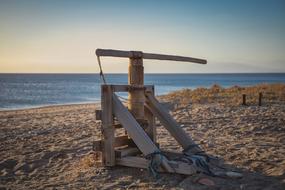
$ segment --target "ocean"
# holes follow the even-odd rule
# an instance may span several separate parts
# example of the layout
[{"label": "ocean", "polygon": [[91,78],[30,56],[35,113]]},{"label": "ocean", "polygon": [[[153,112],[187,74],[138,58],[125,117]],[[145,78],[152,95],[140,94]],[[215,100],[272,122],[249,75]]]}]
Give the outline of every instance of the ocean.
[{"label": "ocean", "polygon": [[[83,103],[92,103],[100,101],[100,87],[101,81],[98,74],[0,74],[0,110],[20,109],[25,108],[38,107],[52,105],[74,104]],[[194,89],[198,87],[210,87],[215,84],[218,84],[223,87],[228,87],[236,85],[241,86],[247,86],[265,83],[285,83],[285,73],[271,74],[273,73],[267,73],[257,74],[249,73],[247,74],[145,74],[145,84],[155,84],[155,95],[162,95],[177,90],[187,88]],[[106,74],[106,79],[109,84],[127,84],[127,74]],[[122,96],[127,96],[123,92]]]}]

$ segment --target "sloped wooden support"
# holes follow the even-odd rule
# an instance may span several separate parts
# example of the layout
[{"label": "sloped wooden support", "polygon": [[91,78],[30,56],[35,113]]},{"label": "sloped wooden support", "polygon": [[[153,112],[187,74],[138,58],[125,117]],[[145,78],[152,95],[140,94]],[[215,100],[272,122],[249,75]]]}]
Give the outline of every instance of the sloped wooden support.
[{"label": "sloped wooden support", "polygon": [[[123,126],[127,131],[129,135],[143,154],[145,156],[155,152],[160,152],[160,151],[145,132],[136,120],[123,104],[121,102],[115,94],[113,94],[113,109],[114,113],[118,120]],[[169,166],[168,161],[164,156],[161,163],[166,171],[171,172],[172,168]]]},{"label": "sloped wooden support", "polygon": [[[147,169],[150,161],[146,159],[141,157],[131,156],[127,156],[122,158],[116,159],[116,163],[119,165],[131,167],[133,167]],[[186,163],[173,161],[169,161],[168,163],[172,169],[173,170],[167,172],[173,173],[177,173],[187,175],[191,175],[197,173],[197,171],[195,167]],[[157,170],[160,172],[164,172],[166,171],[160,168]]]},{"label": "sloped wooden support", "polygon": [[[163,125],[170,133],[183,148],[183,149],[187,149],[188,148],[192,145],[196,145],[195,143],[186,133],[180,126],[171,116],[168,112],[159,102],[152,93],[146,92],[146,102],[147,106],[151,111],[160,121]],[[193,146],[193,148],[191,148],[191,153],[201,152],[202,150],[197,146]]]}]

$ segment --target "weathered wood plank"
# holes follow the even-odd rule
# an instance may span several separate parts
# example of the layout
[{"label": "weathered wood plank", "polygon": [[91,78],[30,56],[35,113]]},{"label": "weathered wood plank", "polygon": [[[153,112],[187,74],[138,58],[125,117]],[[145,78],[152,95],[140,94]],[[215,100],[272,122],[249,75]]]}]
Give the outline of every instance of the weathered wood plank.
[{"label": "weathered wood plank", "polygon": [[159,150],[151,140],[132,115],[125,107],[120,101],[114,93],[113,95],[113,107],[114,113],[118,120],[123,126],[127,131],[129,135],[133,140],[138,147],[143,153],[145,155],[147,155],[154,152],[159,151]]},{"label": "weathered wood plank", "polygon": [[102,110],[95,110],[95,116],[96,120],[102,120]]},{"label": "weathered wood plank", "polygon": [[[135,143],[140,150],[145,156],[155,152],[159,152],[160,151],[156,146],[151,140],[132,115],[125,107],[120,101],[117,96],[113,93],[113,107],[114,113],[118,120],[123,126],[127,131],[129,135]],[[162,161],[164,168],[168,171],[172,170],[170,166],[167,164],[167,160],[164,156]]]},{"label": "weathered wood plank", "polygon": [[155,144],[157,140],[156,135],[156,133],[155,118],[151,111],[146,107],[145,108],[145,118],[147,119],[148,123],[148,125],[146,129],[145,130],[148,135],[152,140]]},{"label": "weathered wood plank", "polygon": [[145,53],[138,51],[124,51],[120,50],[104,49],[97,49],[96,51],[96,55],[99,56],[121,57],[129,58],[140,57],[138,58],[148,59],[165,60],[174,61],[189,62],[202,64],[206,64],[208,62],[204,59],[200,59],[191,57],[180,56],[174,55],[156,54],[150,53]]},{"label": "weathered wood plank", "polygon": [[[142,168],[147,169],[149,165],[150,161],[146,159],[141,157],[131,156],[127,156],[122,158],[116,159],[116,164],[119,165],[131,167]],[[195,167],[186,163],[173,161],[168,161],[168,164],[174,169],[170,171],[167,172],[173,173],[177,173],[187,175],[191,175],[196,173],[197,171]],[[160,172],[164,172],[166,171],[161,168],[159,168],[158,171]]]},{"label": "weathered wood plank", "polygon": [[[111,85],[113,90],[113,92],[127,92],[132,89],[130,86],[131,85]],[[144,89],[147,90],[151,90],[153,87],[153,85],[144,85]]]},{"label": "weathered wood plank", "polygon": [[131,139],[126,135],[122,136],[119,136],[115,138],[114,147],[125,146],[123,145],[135,146],[135,144],[132,139]]},{"label": "weathered wood plank", "polygon": [[154,54],[152,53],[143,53],[143,57],[144,59],[148,59],[165,60],[173,61],[188,62],[202,64],[207,64],[207,60],[203,59],[196,58],[190,57],[181,56],[173,55]]},{"label": "weathered wood plank", "polygon": [[[145,106],[145,118],[148,122],[148,126],[145,130],[146,132],[147,133],[154,143],[156,143],[157,139],[156,134],[157,136],[155,122],[155,118],[153,114],[150,109]],[[148,90],[147,91],[154,95],[154,86],[152,89]]]},{"label": "weathered wood plank", "polygon": [[130,51],[113,50],[111,49],[96,49],[96,52],[95,52],[97,56],[102,56],[117,57],[122,57],[129,58],[130,56]]},{"label": "weathered wood plank", "polygon": [[113,95],[112,89],[110,85],[102,85],[101,88],[101,102],[102,116],[103,136],[104,140],[103,147],[103,152],[102,157],[103,155],[103,161],[106,166],[114,166],[115,164],[115,159],[114,140],[114,133],[113,120],[112,101],[112,93]]},{"label": "weathered wood plank", "polygon": [[[127,135],[125,136],[121,136],[115,137],[114,143],[113,145],[114,147],[118,147],[127,145],[131,147],[136,147],[136,146],[132,139],[130,139]],[[103,151],[104,140],[98,140],[93,142],[93,149],[96,151]]]},{"label": "weathered wood plank", "polygon": [[127,156],[134,156],[141,153],[139,149],[135,147],[128,147],[126,148],[115,150],[116,156],[116,158],[121,158]]},{"label": "weathered wood plank", "polygon": [[127,92],[129,88],[129,85],[112,85],[113,91],[116,92]]},{"label": "weathered wood plank", "polygon": [[116,164],[119,165],[130,167],[142,168],[147,169],[150,162],[150,161],[141,157],[131,156],[126,156],[128,157],[121,158],[117,158],[116,160]]},{"label": "weathered wood plank", "polygon": [[130,88],[135,88],[135,90],[129,90],[128,97],[128,108],[129,110],[136,119],[144,119],[144,105],[145,101],[144,88],[144,74],[143,59],[139,58],[130,58],[129,62],[128,73],[128,83],[130,86]]},{"label": "weathered wood plank", "polygon": [[[191,145],[195,145],[195,143],[186,133],[180,126],[171,116],[168,112],[163,106],[161,106],[157,99],[151,93],[147,92],[146,94],[147,100],[146,98],[146,103],[148,107],[151,111],[160,121],[163,125],[170,133],[183,148],[186,149]],[[202,150],[197,146],[192,148],[192,153],[199,152]]]}]

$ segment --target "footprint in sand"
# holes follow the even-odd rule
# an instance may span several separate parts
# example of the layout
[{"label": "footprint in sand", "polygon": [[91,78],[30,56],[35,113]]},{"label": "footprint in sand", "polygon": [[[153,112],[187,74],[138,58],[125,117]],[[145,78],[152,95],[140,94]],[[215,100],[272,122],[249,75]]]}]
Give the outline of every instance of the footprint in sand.
[{"label": "footprint in sand", "polygon": [[13,170],[16,165],[17,165],[18,161],[16,160],[10,159],[6,159],[8,160],[5,160],[1,162],[0,163],[0,180],[2,177],[6,178],[10,176],[10,177],[13,176]]},{"label": "footprint in sand", "polygon": [[11,170],[17,165],[18,161],[17,160],[9,159],[7,160],[3,160],[5,161],[0,162],[0,171],[3,169],[7,169]]}]

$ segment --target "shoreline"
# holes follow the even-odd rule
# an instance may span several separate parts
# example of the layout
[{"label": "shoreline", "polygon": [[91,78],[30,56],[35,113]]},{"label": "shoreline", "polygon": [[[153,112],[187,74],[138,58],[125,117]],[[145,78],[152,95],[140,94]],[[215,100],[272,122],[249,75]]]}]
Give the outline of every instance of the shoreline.
[{"label": "shoreline", "polygon": [[[251,85],[247,86],[247,85],[242,86],[234,85],[223,87],[218,84],[213,84],[212,86],[208,86],[204,87],[203,86],[199,87],[189,88],[183,88],[176,90],[171,91],[166,93],[164,93],[157,95],[158,99],[160,97],[165,97],[178,93],[178,94],[184,91],[196,91],[199,89],[203,89],[210,90],[216,86],[217,86],[221,89],[241,88],[243,89],[252,88],[258,88],[261,86],[269,87],[274,86],[281,86],[285,85],[285,83],[259,83],[261,84]],[[17,111],[35,109],[46,108],[50,107],[59,106],[63,106],[82,105],[86,105],[91,104],[100,105],[100,100],[93,102],[87,102],[89,101],[83,102],[77,102],[79,103],[73,102],[75,103],[49,104],[43,105],[33,106],[10,108],[0,108],[0,112],[6,112]]]},{"label": "shoreline", "polygon": [[74,103],[58,104],[45,105],[41,105],[33,107],[14,108],[10,109],[11,108],[3,109],[1,107],[0,112],[1,114],[1,112],[5,112],[22,111],[28,110],[43,109],[47,108],[62,107],[78,106],[91,105],[100,106],[100,101],[96,102],[89,102],[83,103],[85,102]]}]

